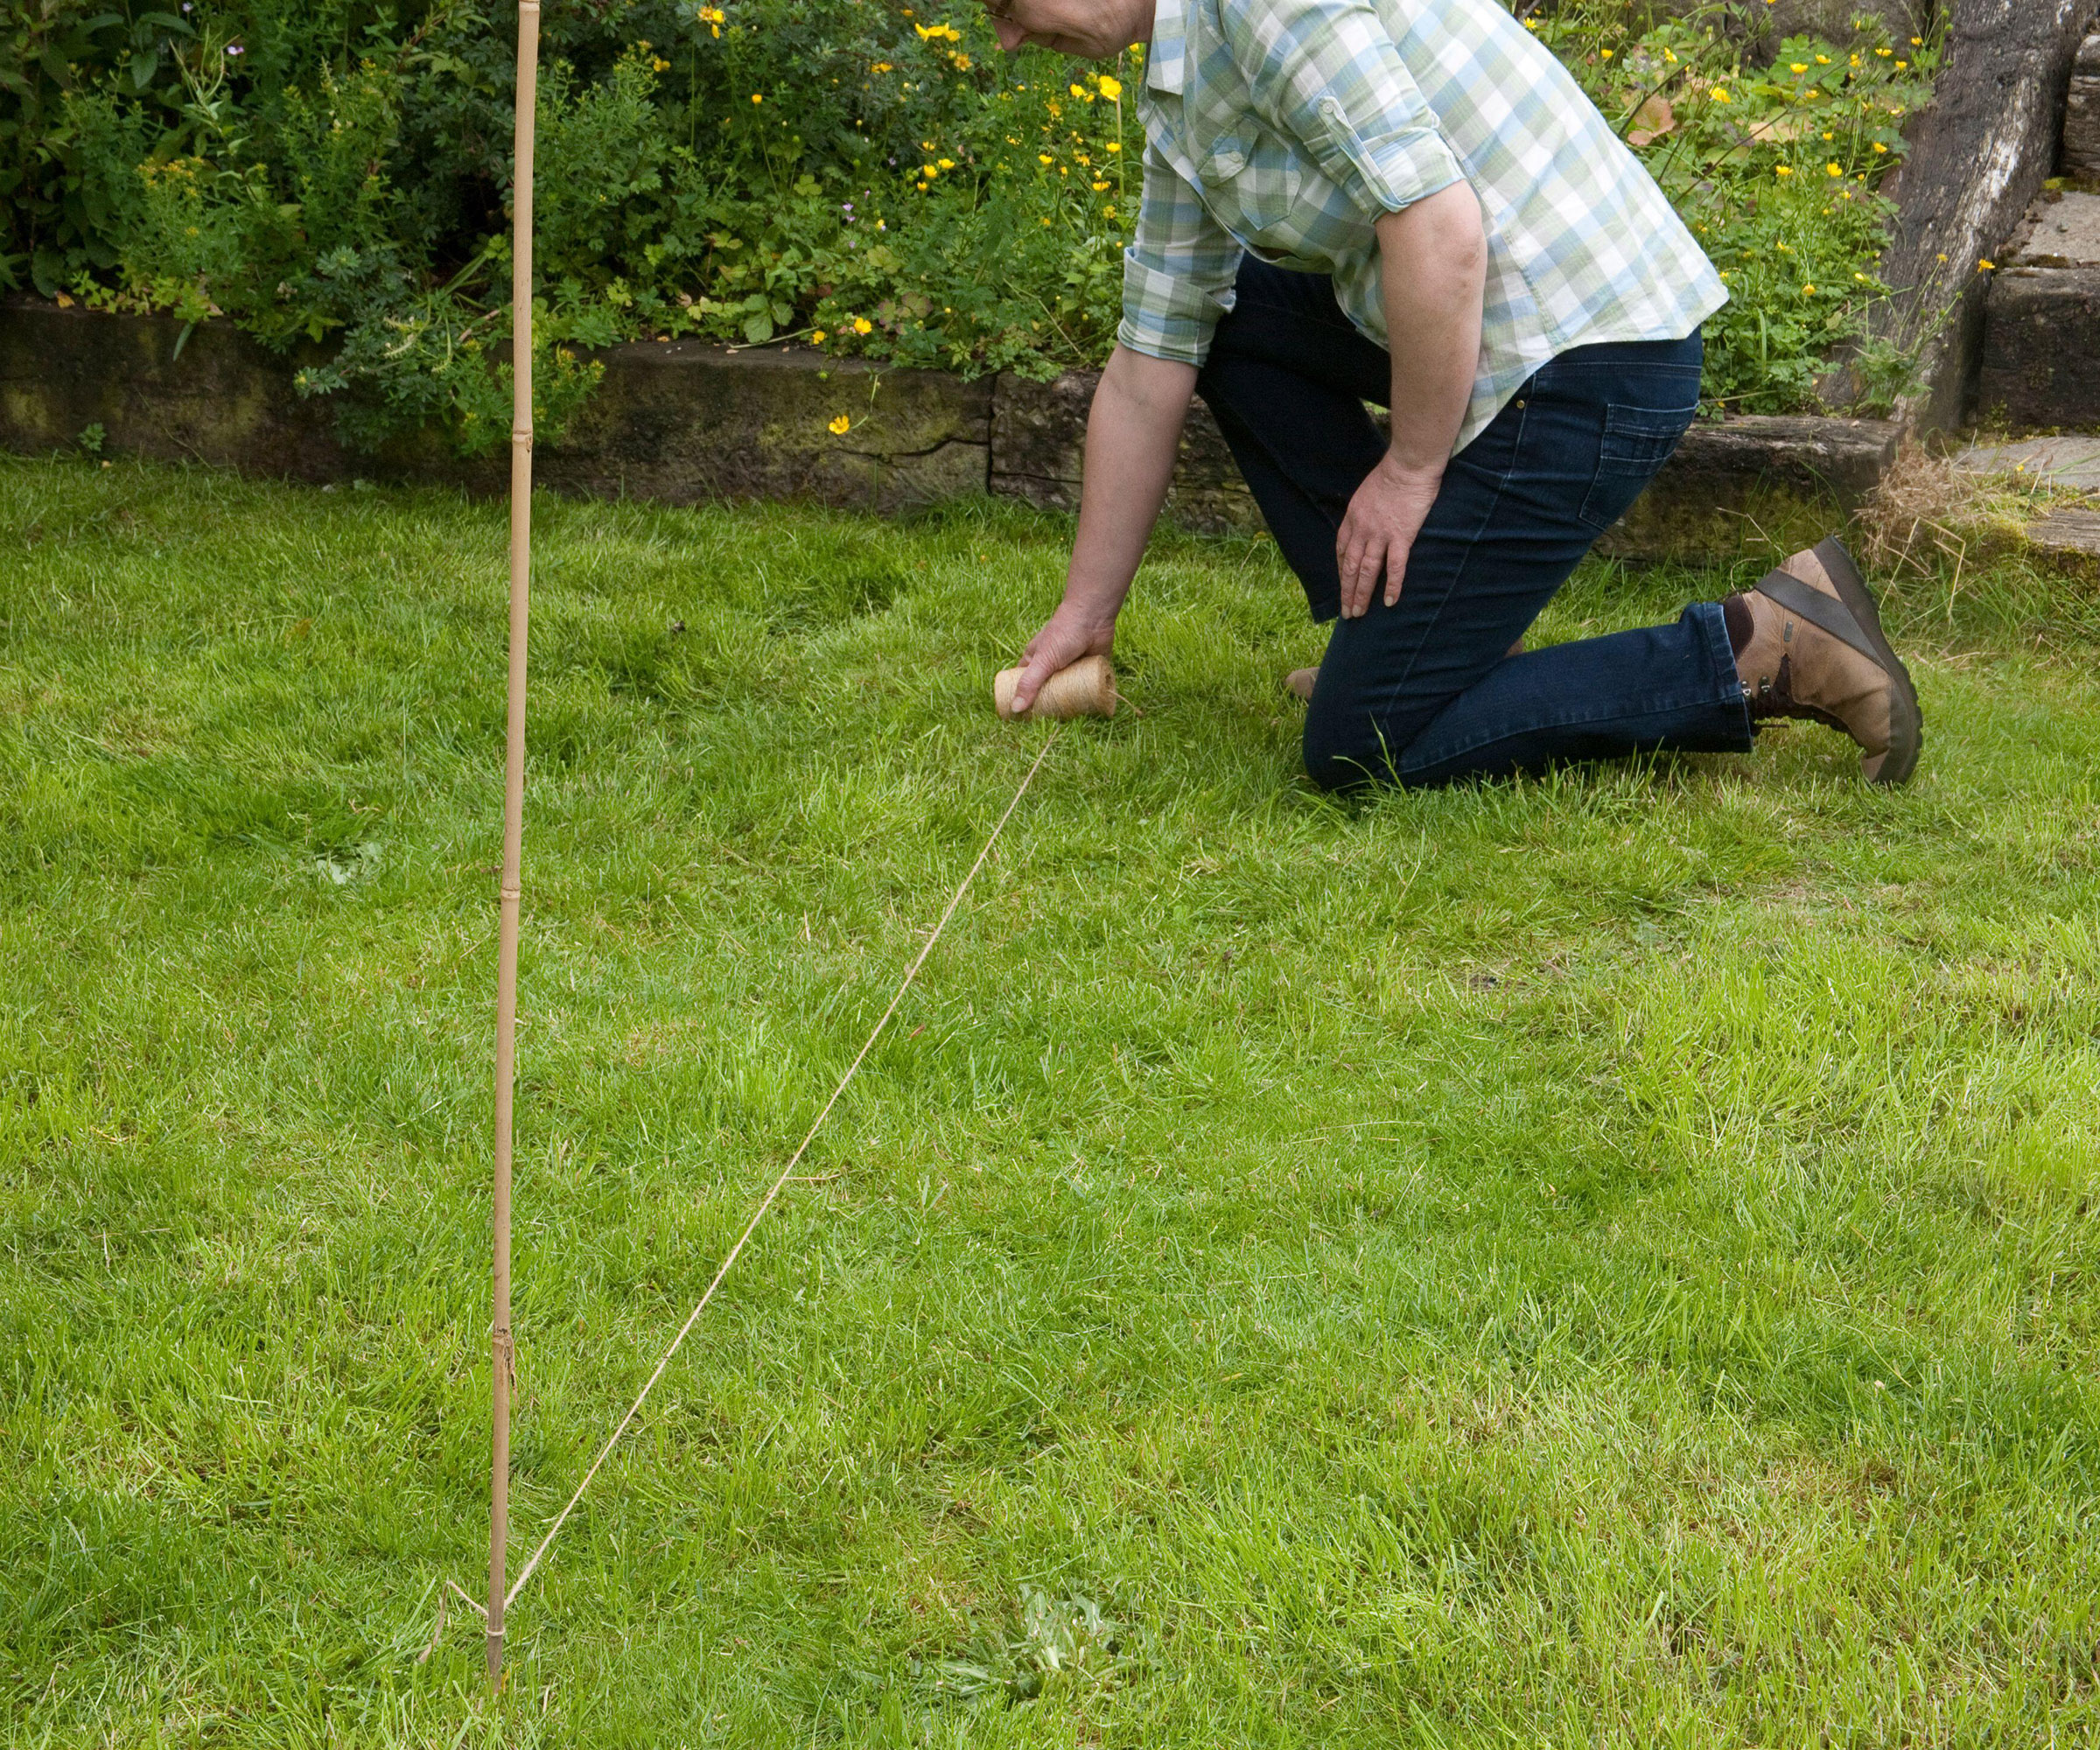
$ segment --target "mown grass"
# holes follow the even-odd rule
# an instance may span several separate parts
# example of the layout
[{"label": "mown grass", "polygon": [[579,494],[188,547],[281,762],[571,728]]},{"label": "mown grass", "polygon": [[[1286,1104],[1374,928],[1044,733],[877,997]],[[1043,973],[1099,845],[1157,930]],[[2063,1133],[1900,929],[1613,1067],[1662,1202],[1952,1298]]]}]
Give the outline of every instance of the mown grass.
[{"label": "mown grass", "polygon": [[[1782,728],[1753,759],[1700,759],[1339,805],[1304,788],[1280,674],[1319,647],[1269,546],[1162,540],[1128,617],[1120,666],[1141,715],[1069,727],[863,1077],[514,1614],[508,1693],[483,1700],[478,1624],[456,1606],[434,1641],[444,1575],[477,1592],[486,1535],[486,1143],[501,703],[502,510],[432,494],[310,493],[170,470],[7,461],[0,491],[0,1712],[7,1744],[1944,1744],[2079,1741],[2097,1732],[2100,819],[2094,602],[2010,564],[1898,597],[1931,735],[1916,785],[1876,794],[1826,732]],[[988,680],[1055,597],[1065,526],[986,505],[902,527],[791,511],[690,511],[542,504],[522,1005],[515,1548],[557,1508],[881,1006],[1045,733],[990,716]],[[1726,580],[1589,567],[1539,634],[1640,622]]]}]

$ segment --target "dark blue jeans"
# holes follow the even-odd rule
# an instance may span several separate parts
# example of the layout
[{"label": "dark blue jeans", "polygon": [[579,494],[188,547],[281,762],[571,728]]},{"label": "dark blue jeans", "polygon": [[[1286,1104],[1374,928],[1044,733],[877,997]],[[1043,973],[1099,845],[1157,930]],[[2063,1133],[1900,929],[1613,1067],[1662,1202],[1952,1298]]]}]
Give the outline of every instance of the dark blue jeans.
[{"label": "dark blue jeans", "polygon": [[[1537,371],[1492,424],[1451,461],[1437,500],[1410,552],[1398,603],[1388,609],[1379,592],[1366,616],[1338,622],[1323,660],[1303,735],[1306,769],[1324,788],[1376,780],[1416,787],[1656,751],[1748,751],[1752,731],[1719,605],[1698,603],[1670,624],[1505,655],[1601,534],[1619,518],[1670,453],[1696,410],[1704,347],[1698,333],[1682,341],[1599,345],[1569,351]],[[1249,256],[1238,275],[1236,308],[1221,322],[1199,384],[1281,550],[1304,584],[1315,619],[1335,619],[1340,606],[1335,537],[1352,496],[1386,445],[1362,403],[1389,401],[1390,360],[1341,314],[1326,276],[1283,270]]]}]

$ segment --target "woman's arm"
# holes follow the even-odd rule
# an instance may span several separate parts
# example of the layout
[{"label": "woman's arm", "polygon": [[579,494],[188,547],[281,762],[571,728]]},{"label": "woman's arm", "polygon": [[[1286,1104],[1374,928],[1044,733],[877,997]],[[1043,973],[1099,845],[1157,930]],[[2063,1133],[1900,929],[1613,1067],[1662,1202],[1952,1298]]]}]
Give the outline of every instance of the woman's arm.
[{"label": "woman's arm", "polygon": [[1091,406],[1086,440],[1081,513],[1062,603],[1026,649],[1012,704],[1016,716],[1026,710],[1049,676],[1087,654],[1110,653],[1116,619],[1171,483],[1181,432],[1197,375],[1194,367],[1139,354],[1118,346],[1104,371]]},{"label": "woman's arm", "polygon": [[1391,441],[1388,452],[1355,492],[1337,536],[1342,617],[1359,617],[1368,611],[1382,568],[1386,606],[1396,603],[1410,547],[1432,505],[1473,391],[1480,349],[1487,248],[1480,209],[1471,187],[1461,180],[1376,221],[1391,366]]}]

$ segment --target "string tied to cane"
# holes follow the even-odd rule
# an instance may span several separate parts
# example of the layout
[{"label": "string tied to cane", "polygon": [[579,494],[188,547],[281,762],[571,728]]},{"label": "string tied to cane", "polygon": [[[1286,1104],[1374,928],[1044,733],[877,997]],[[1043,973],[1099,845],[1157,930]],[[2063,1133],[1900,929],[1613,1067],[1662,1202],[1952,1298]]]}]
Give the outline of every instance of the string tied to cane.
[{"label": "string tied to cane", "polygon": [[[1054,726],[890,999],[784,1167],[767,1188],[691,1310],[669,1342],[629,1406],[608,1434],[564,1507],[547,1530],[500,1600],[507,1609],[527,1585],[604,1464],[643,1405],[785,1186],[795,1179],[797,1167],[890,1022],[984,864],[1054,744],[1059,730]],[[503,1631],[495,1613],[489,1612],[491,1636],[500,1638]]]}]

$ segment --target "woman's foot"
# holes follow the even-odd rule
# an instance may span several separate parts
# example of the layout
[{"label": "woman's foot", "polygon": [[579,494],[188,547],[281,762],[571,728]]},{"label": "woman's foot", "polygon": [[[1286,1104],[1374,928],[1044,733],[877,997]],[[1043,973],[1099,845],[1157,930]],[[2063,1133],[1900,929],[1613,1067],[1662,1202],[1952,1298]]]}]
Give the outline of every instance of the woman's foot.
[{"label": "woman's foot", "polygon": [[1861,749],[1861,769],[1870,783],[1892,784],[1907,780],[1915,767],[1922,741],[1922,720],[1911,680],[1883,633],[1874,600],[1844,546],[1833,537],[1789,558],[1752,590],[1724,605],[1734,626],[1748,617],[1748,633],[1736,654],[1737,668],[1754,721],[1777,718],[1816,720],[1847,734]]}]

